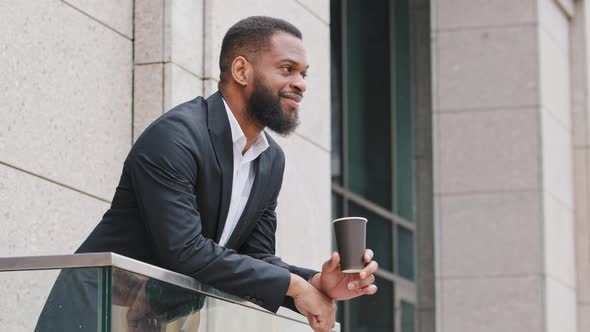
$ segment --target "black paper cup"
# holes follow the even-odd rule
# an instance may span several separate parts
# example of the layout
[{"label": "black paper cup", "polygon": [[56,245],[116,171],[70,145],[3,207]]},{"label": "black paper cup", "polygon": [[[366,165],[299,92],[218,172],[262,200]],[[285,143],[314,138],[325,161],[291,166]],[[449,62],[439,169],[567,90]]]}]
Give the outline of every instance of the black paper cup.
[{"label": "black paper cup", "polygon": [[340,258],[341,271],[344,273],[358,273],[366,266],[363,258],[366,247],[366,227],[367,219],[362,217],[346,217],[334,220],[333,223],[338,251]]}]

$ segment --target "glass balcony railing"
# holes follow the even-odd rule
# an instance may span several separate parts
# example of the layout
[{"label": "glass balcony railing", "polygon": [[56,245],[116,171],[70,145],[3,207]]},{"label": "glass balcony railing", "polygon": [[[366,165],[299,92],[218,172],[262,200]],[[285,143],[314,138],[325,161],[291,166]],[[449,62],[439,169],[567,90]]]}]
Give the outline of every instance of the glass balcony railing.
[{"label": "glass balcony railing", "polygon": [[[63,332],[76,331],[121,332],[125,331],[160,332],[214,332],[237,331],[241,332],[282,331],[312,331],[303,316],[283,308],[276,314],[267,311],[256,305],[203,284],[192,278],[119,255],[111,253],[73,254],[72,255],[0,258],[0,331],[16,331]],[[341,331],[338,324],[333,331]]]}]

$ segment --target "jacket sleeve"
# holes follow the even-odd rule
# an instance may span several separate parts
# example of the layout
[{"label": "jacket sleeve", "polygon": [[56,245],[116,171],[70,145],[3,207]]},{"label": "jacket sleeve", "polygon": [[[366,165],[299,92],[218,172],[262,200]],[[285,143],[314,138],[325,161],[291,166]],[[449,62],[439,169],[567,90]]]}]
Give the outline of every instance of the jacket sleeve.
[{"label": "jacket sleeve", "polygon": [[218,246],[213,240],[203,237],[201,219],[196,202],[194,190],[198,175],[196,159],[198,152],[194,141],[195,137],[185,123],[173,119],[158,122],[147,129],[134,146],[125,163],[124,169],[131,181],[131,186],[136,198],[140,215],[149,236],[158,260],[163,267],[192,277],[219,290],[244,298],[275,313],[284,300],[290,281],[290,272],[280,267],[246,255],[241,255],[232,250]]},{"label": "jacket sleeve", "polygon": [[[278,194],[280,190],[280,186],[258,221],[254,229],[248,238],[240,248],[238,252],[269,263],[282,268],[300,276],[305,280],[309,281],[317,271],[288,264],[275,255],[275,237],[277,225],[276,211]],[[282,306],[286,307],[294,311],[298,312],[291,297],[285,296]]]}]

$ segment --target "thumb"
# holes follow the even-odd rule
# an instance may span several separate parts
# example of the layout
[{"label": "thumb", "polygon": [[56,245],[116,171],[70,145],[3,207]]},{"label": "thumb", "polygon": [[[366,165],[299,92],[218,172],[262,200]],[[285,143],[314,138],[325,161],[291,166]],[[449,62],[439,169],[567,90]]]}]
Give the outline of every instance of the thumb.
[{"label": "thumb", "polygon": [[331,272],[337,269],[340,263],[340,257],[338,253],[337,252],[333,252],[329,260],[328,260],[324,263],[322,268],[322,272]]}]

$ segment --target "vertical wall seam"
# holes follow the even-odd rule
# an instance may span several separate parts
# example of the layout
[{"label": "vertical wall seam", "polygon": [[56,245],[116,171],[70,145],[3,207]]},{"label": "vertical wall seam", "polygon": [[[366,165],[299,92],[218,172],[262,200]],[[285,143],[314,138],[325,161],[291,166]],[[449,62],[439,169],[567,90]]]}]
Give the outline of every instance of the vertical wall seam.
[{"label": "vertical wall seam", "polygon": [[202,0],[202,51],[201,49],[202,57],[202,72],[201,76],[204,77],[200,80],[202,81],[201,88],[202,89],[201,94],[204,97],[208,97],[205,94],[206,74],[205,76],[206,70],[206,30],[207,32],[206,27],[207,26],[206,21],[206,8],[207,8],[206,4],[206,0]]},{"label": "vertical wall seam", "polygon": [[161,86],[161,111],[162,115],[166,110],[165,109],[166,89],[165,81],[166,77],[165,72],[166,63],[165,65],[166,49],[166,2],[169,0],[162,0],[161,15],[162,18],[161,23],[161,57],[162,61]]},{"label": "vertical wall seam", "polygon": [[132,0],[132,40],[131,38],[132,45],[132,52],[131,56],[132,60],[131,81],[131,131],[130,129],[131,135],[131,139],[130,144],[133,145],[134,141],[134,134],[135,112],[135,18],[136,0]]}]

